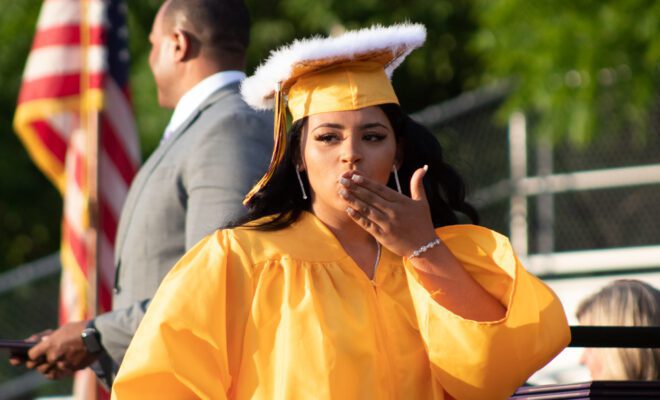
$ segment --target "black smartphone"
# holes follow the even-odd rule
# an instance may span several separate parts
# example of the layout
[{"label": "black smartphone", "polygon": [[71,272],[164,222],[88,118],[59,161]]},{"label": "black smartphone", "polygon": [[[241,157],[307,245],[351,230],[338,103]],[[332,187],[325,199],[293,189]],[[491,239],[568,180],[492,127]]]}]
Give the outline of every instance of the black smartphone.
[{"label": "black smartphone", "polygon": [[15,356],[27,358],[27,353],[30,348],[34,346],[37,342],[33,341],[29,341],[13,339],[0,339],[0,350],[7,350],[11,356]]}]

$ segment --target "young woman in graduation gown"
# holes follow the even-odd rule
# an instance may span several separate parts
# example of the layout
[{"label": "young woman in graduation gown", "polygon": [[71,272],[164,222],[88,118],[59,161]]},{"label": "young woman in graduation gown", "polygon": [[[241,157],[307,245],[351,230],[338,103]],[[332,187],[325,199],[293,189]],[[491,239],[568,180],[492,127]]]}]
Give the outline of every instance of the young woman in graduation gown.
[{"label": "young woman in graduation gown", "polygon": [[[337,38],[299,41],[274,53],[242,86],[244,98],[255,107],[275,106],[276,146],[268,173],[245,199],[250,214],[233,228],[215,231],[186,254],[162,283],[128,351],[113,388],[113,399],[169,398],[174,399],[504,399],[570,342],[570,334],[562,307],[553,291],[523,268],[506,237],[477,225],[459,225],[458,213],[476,222],[477,214],[465,201],[462,179],[442,160],[441,147],[430,133],[401,112],[389,79],[394,68],[426,38],[423,25],[406,25],[349,32]],[[285,102],[294,122],[287,135]]]}]

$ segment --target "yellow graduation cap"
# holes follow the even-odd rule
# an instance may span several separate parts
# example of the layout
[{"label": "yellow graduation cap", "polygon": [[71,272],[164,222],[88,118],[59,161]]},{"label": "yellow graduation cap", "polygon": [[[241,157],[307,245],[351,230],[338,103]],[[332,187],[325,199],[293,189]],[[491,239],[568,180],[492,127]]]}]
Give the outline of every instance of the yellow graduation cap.
[{"label": "yellow graduation cap", "polygon": [[407,23],[387,27],[377,26],[348,32],[336,37],[298,40],[272,52],[266,62],[259,66],[253,75],[243,81],[241,91],[246,103],[257,109],[274,109],[275,119],[274,141],[275,145],[268,171],[246,196],[243,203],[247,204],[255,194],[267,184],[283,157],[286,146],[286,102],[294,121],[310,115],[326,112],[354,110],[371,106],[390,103],[399,104],[390,81],[392,73],[411,51],[425,43],[426,31],[424,25]]}]

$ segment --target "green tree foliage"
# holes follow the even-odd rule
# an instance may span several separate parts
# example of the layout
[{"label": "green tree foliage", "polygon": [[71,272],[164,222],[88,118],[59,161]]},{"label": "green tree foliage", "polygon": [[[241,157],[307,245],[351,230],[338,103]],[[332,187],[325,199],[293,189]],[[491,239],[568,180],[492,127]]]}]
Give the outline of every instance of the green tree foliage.
[{"label": "green tree foliage", "polygon": [[660,2],[652,0],[584,1],[567,1],[479,0],[474,10],[481,29],[472,44],[476,50],[483,53],[486,67],[484,77],[486,82],[504,78],[513,78],[514,90],[501,115],[507,115],[515,109],[536,113],[540,119],[537,133],[583,145],[597,135],[621,133],[621,129],[632,129],[638,134],[643,134],[649,117],[648,111],[655,103],[660,74]]},{"label": "green tree foliage", "polygon": [[59,237],[59,216],[62,205],[59,195],[55,189],[31,161],[19,140],[12,130],[12,123],[22,72],[31,43],[40,4],[39,0],[23,0],[19,2],[7,0],[0,0],[0,37],[2,41],[0,48],[0,114],[0,270],[54,251],[58,247]]}]

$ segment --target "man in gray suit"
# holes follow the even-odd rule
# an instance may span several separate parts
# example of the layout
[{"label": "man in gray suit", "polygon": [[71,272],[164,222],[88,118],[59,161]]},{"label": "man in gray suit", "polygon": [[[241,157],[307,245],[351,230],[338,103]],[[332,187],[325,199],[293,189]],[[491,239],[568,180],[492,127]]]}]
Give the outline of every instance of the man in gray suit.
[{"label": "man in gray suit", "polygon": [[149,61],[158,89],[159,104],[175,110],[160,145],[143,165],[132,184],[120,218],[115,250],[116,278],[112,312],[100,315],[92,320],[66,324],[57,330],[41,333],[41,340],[30,352],[26,365],[51,378],[66,376],[98,360],[105,368],[105,382],[110,382],[147,307],[161,280],[181,256],[201,238],[244,213],[242,198],[266,170],[272,149],[272,116],[251,110],[241,99],[238,88],[244,75],[245,53],[249,38],[249,15],[242,0],[168,0],[160,7],[149,38],[152,46]]}]

